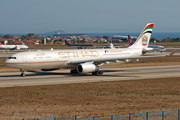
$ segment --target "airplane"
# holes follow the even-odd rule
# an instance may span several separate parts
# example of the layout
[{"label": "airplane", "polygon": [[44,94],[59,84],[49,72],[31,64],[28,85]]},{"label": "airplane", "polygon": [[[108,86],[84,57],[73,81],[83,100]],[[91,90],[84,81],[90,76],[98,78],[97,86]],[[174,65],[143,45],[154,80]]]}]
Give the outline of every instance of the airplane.
[{"label": "airplane", "polygon": [[[128,39],[128,36],[115,35],[113,35],[113,38],[117,38],[123,40]],[[133,36],[130,37],[133,39],[137,39],[137,37]]]},{"label": "airplane", "polygon": [[91,48],[96,47],[94,45],[90,44],[69,44],[67,40],[65,40],[65,45],[72,47],[77,47],[78,49],[87,48]]},{"label": "airplane", "polygon": [[27,49],[29,47],[25,45],[4,45],[0,43],[0,49],[8,50],[6,49],[11,50],[12,50],[19,49],[17,50],[23,49]]},{"label": "airplane", "polygon": [[108,46],[100,46],[100,45],[97,47],[103,47],[103,49],[109,49],[107,48],[112,49],[118,49],[120,47],[126,47],[126,45],[113,45],[112,40],[111,39],[111,43],[108,44]]},{"label": "airplane", "polygon": [[[152,51],[162,52],[161,53],[167,49],[160,45],[148,45],[148,48],[152,48]],[[128,34],[128,38],[129,44],[130,46],[134,44],[134,43],[130,36]],[[146,50],[145,52],[147,52]]]},{"label": "airplane", "polygon": [[11,55],[5,62],[6,65],[11,67],[20,69],[22,73],[21,72],[21,76],[25,76],[24,70],[40,69],[45,71],[56,70],[62,68],[71,69],[70,73],[92,73],[92,75],[102,75],[103,71],[99,69],[99,66],[106,65],[113,63],[119,64],[127,62],[131,60],[136,60],[137,62],[139,58],[160,57],[164,57],[168,55],[145,56],[141,56],[143,55],[143,50],[149,50],[148,46],[154,24],[152,23],[148,23],[143,30],[138,38],[135,43],[127,48],[109,49],[81,49],[59,50],[37,51],[22,52]]}]

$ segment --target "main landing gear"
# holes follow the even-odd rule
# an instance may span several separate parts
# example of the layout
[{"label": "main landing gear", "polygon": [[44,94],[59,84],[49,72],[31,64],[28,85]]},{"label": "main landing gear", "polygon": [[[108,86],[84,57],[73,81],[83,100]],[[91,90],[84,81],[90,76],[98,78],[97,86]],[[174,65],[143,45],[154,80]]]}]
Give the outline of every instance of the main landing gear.
[{"label": "main landing gear", "polygon": [[[99,70],[95,72],[92,72],[92,75],[103,75],[103,71],[101,70]],[[74,69],[70,70],[71,75],[72,74],[74,74],[78,73],[76,69]]]},{"label": "main landing gear", "polygon": [[73,74],[78,73],[76,69],[73,69],[69,72]]},{"label": "main landing gear", "polygon": [[22,77],[26,77],[25,76],[24,70],[21,69],[20,71],[22,72],[21,75]]},{"label": "main landing gear", "polygon": [[92,72],[92,75],[102,75],[103,73],[103,71],[101,70],[99,70],[95,72]]}]

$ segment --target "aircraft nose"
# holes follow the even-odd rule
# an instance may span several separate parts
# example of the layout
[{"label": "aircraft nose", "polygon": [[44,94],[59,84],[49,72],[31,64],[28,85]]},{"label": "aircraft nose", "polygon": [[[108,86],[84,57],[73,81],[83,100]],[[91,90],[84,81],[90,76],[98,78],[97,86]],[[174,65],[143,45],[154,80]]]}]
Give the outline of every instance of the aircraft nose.
[{"label": "aircraft nose", "polygon": [[13,60],[16,60],[16,57],[13,57],[11,56],[7,58],[4,63],[9,66],[16,61]]},{"label": "aircraft nose", "polygon": [[6,64],[11,62],[10,61],[9,59],[8,59],[6,59],[4,63]]},{"label": "aircraft nose", "polygon": [[9,59],[6,59],[4,63],[7,65],[11,62],[10,61]]}]

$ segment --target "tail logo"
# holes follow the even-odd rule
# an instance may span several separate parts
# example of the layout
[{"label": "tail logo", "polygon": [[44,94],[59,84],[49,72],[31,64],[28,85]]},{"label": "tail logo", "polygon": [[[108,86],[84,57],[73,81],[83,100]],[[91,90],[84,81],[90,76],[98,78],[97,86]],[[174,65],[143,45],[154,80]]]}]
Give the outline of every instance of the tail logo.
[{"label": "tail logo", "polygon": [[142,39],[142,45],[145,46],[147,45],[148,41],[147,42],[148,38],[147,36],[143,36]]}]

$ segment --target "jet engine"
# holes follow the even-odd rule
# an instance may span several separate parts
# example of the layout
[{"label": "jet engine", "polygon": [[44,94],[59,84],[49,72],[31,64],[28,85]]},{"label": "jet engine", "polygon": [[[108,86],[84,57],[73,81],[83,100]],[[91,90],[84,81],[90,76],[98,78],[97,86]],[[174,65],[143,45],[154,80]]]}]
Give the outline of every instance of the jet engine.
[{"label": "jet engine", "polygon": [[88,73],[95,72],[99,70],[99,66],[95,65],[91,63],[82,63],[84,64],[79,64],[76,69],[77,69],[78,73]]}]

